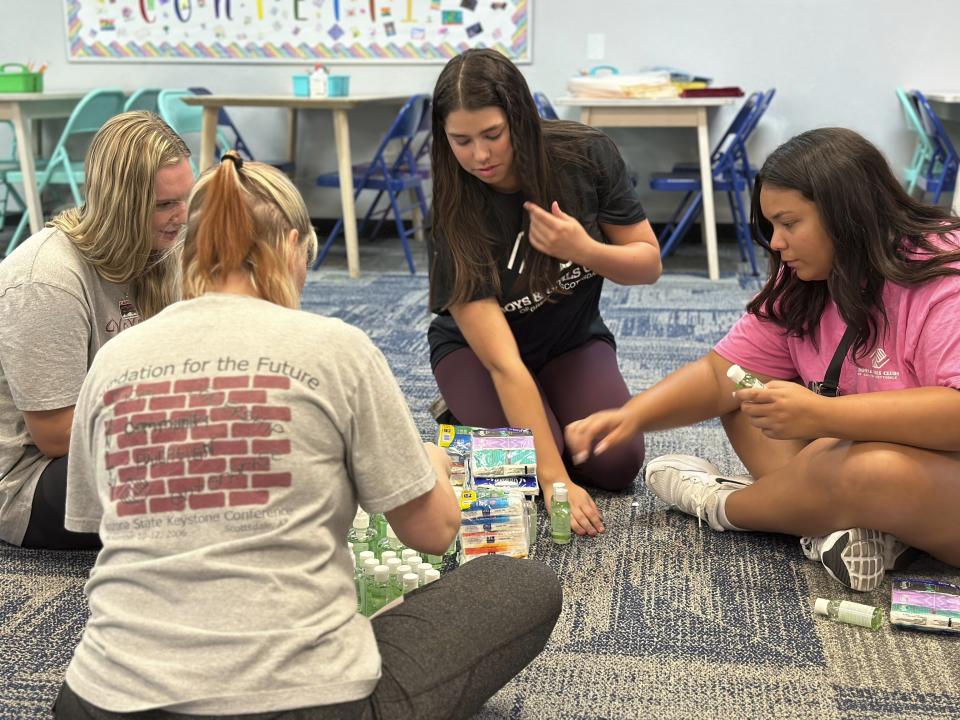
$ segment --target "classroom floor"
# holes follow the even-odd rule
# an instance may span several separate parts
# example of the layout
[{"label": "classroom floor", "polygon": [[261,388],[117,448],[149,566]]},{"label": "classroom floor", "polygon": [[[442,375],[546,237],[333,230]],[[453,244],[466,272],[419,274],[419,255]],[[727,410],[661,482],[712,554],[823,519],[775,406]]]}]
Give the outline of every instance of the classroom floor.
[{"label": "classroom floor", "polygon": [[[397,237],[360,241],[360,272],[406,272],[408,268],[401,244]],[[671,256],[664,259],[664,272],[673,273],[701,274],[706,276],[707,266],[705,249],[699,240],[699,230],[693,227],[688,237]],[[735,240],[725,237],[724,228],[719,228],[720,240],[718,244],[719,269],[722,277],[746,271],[746,265],[741,262]],[[345,247],[342,238],[331,249],[318,273],[333,270],[347,270]],[[426,250],[423,243],[411,242],[411,249],[418,272],[427,272]],[[764,262],[758,254],[758,265],[763,273]],[[757,247],[756,253],[763,252]],[[320,237],[321,244],[325,238]]]}]

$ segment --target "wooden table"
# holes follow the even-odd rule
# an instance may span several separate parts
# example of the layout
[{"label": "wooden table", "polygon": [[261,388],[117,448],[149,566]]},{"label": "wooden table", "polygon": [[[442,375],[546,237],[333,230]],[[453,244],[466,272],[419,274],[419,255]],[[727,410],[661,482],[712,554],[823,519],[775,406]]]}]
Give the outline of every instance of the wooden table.
[{"label": "wooden table", "polygon": [[291,160],[295,159],[297,142],[297,114],[299,110],[331,110],[333,114],[333,123],[340,184],[340,193],[349,273],[351,277],[359,277],[359,255],[348,119],[349,111],[361,105],[373,103],[401,103],[407,100],[409,95],[384,94],[380,95],[352,95],[348,97],[328,98],[312,98],[280,95],[272,96],[248,95],[201,95],[184,97],[183,101],[189,105],[198,105],[203,107],[200,167],[201,171],[213,165],[217,123],[220,109],[228,106],[285,108],[289,110],[289,156]]},{"label": "wooden table", "polygon": [[724,98],[605,99],[564,96],[555,101],[555,105],[581,107],[580,122],[596,127],[624,127],[639,128],[662,127],[693,127],[697,129],[700,171],[703,194],[703,237],[706,246],[709,278],[715,280],[719,278],[719,270],[715,213],[710,155],[711,151],[708,129],[708,109],[738,103],[741,98]]},{"label": "wooden table", "polygon": [[23,93],[0,93],[0,120],[10,120],[13,124],[17,144],[18,158],[23,178],[24,199],[29,219],[30,234],[36,233],[42,228],[44,220],[40,198],[37,188],[32,120],[68,117],[86,92],[82,91],[63,91],[57,92]]},{"label": "wooden table", "polygon": [[[960,92],[950,91],[925,93],[925,96],[940,119],[949,122],[960,122]],[[960,178],[958,178],[955,188],[952,204],[952,212],[956,215],[960,215]]]}]

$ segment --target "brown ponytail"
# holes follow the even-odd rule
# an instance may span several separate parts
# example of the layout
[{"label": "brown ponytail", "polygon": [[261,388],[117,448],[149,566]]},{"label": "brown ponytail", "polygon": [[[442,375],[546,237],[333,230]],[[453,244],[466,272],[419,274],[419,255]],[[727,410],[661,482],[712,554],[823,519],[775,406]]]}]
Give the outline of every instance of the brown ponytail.
[{"label": "brown ponytail", "polygon": [[288,307],[299,307],[299,294],[289,270],[290,245],[287,239],[292,229],[299,231],[300,247],[307,242],[307,256],[312,257],[316,247],[316,238],[301,196],[286,177],[270,166],[255,162],[244,162],[235,151],[229,151],[218,166],[210,170],[198,181],[190,201],[190,210],[183,256],[183,286],[185,298],[193,298],[208,292],[228,275],[238,271],[246,273],[257,292],[263,299]]}]

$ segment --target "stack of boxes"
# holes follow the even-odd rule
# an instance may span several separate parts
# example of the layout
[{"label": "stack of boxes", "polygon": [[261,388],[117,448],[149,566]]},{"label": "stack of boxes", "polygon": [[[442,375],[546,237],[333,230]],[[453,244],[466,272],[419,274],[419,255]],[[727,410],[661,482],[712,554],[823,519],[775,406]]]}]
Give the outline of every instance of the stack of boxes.
[{"label": "stack of boxes", "polygon": [[437,444],[447,450],[452,464],[451,481],[461,487],[461,500],[460,561],[465,562],[482,555],[495,553],[516,557],[526,557],[536,531],[532,497],[539,492],[536,474],[536,458],[531,430],[510,428],[488,429],[463,426],[440,425]]}]

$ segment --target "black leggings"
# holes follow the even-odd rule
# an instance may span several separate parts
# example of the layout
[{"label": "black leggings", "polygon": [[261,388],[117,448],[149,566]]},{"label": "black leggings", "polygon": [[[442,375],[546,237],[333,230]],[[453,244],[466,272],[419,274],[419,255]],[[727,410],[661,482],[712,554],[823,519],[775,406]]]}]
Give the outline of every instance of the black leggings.
[{"label": "black leggings", "polygon": [[30,519],[21,545],[25,548],[60,550],[96,550],[102,547],[97,533],[76,533],[64,529],[67,467],[67,455],[51,461],[42,472],[33,496]]},{"label": "black leggings", "polygon": [[[437,720],[472,717],[482,705],[542,651],[561,612],[561,586],[554,572],[540,562],[493,555],[474,560],[430,584],[405,596],[402,603],[371,620],[382,659],[381,678],[370,697],[355,702],[271,713],[215,716],[216,720]],[[123,714],[104,711],[81,699],[64,682],[54,708],[56,720],[197,720],[215,717],[191,715],[155,710]]]},{"label": "black leggings", "polygon": [[[546,363],[540,371],[534,374],[555,440],[573,480],[606,490],[619,491],[630,487],[642,467],[645,449],[643,435],[638,436],[597,456],[593,456],[581,465],[573,466],[566,451],[562,428],[597,411],[622,407],[631,397],[619,368],[614,348],[603,340],[595,339]],[[502,427],[508,424],[490,375],[472,349],[463,347],[444,357],[434,370],[436,381],[451,413],[462,424],[480,427]]]}]

